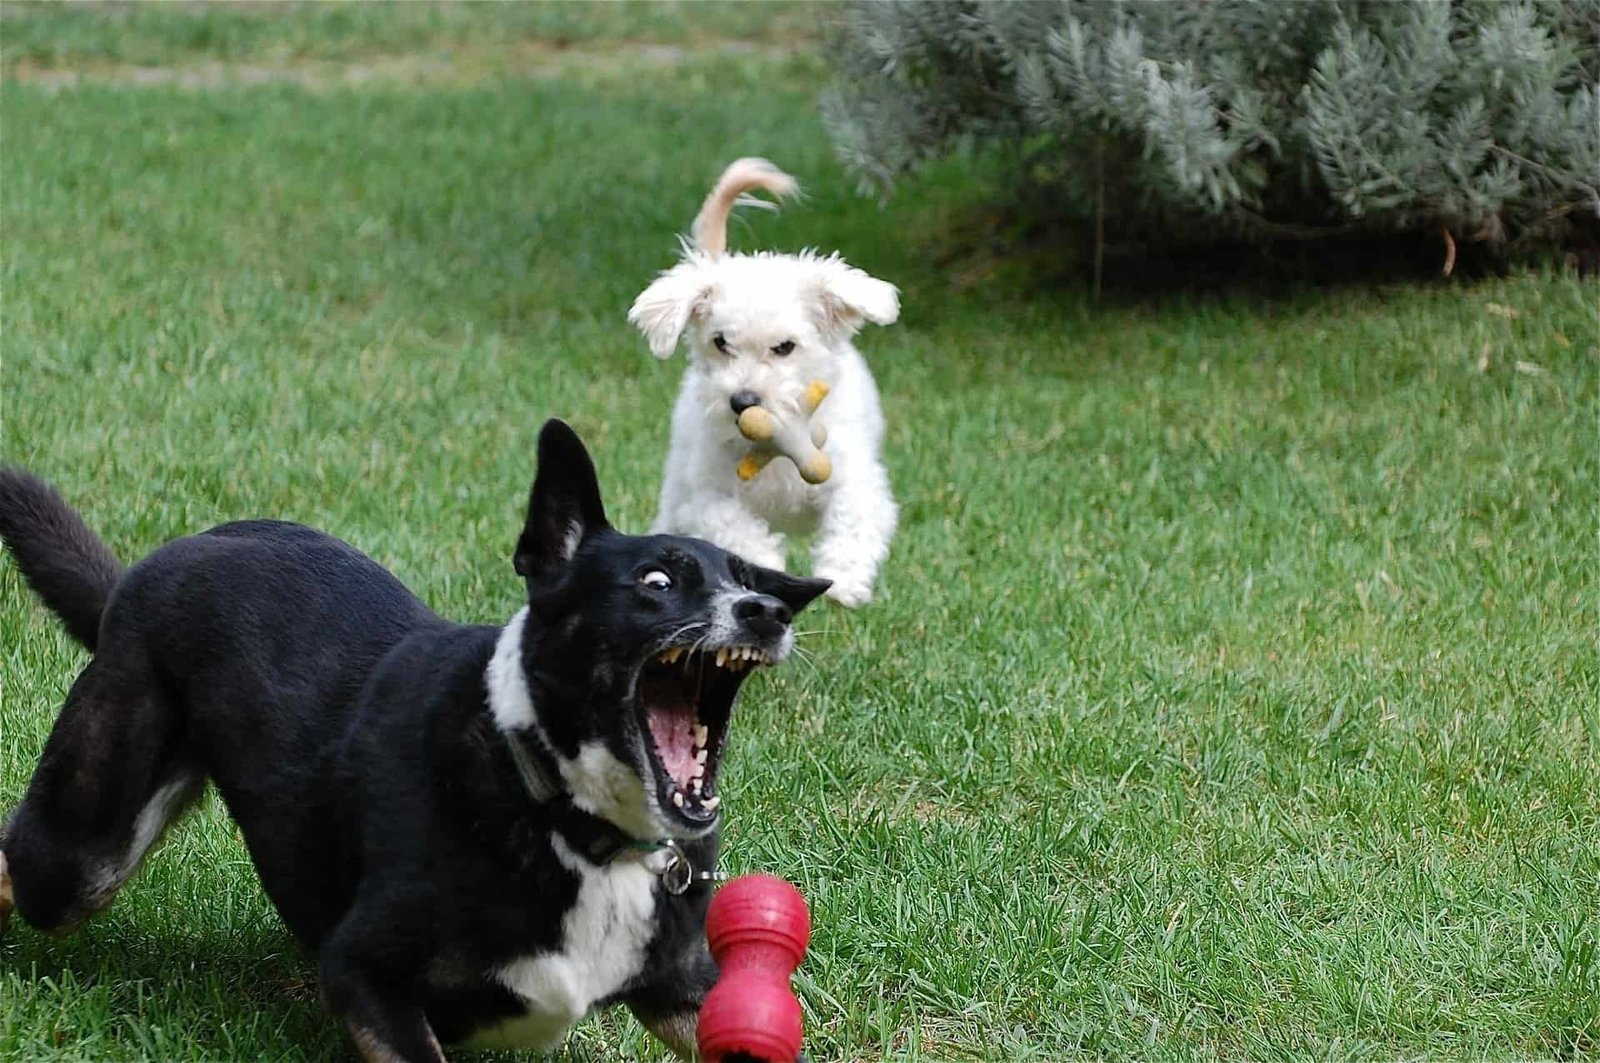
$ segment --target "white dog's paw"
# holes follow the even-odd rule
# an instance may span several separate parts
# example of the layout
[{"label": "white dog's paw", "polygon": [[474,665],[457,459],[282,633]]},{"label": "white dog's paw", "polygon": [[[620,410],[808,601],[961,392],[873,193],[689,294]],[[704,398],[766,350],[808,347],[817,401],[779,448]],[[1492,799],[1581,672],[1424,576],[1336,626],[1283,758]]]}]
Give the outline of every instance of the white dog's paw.
[{"label": "white dog's paw", "polygon": [[872,597],[872,588],[870,582],[829,576],[826,572],[818,572],[817,575],[826,578],[831,578],[835,581],[826,593],[826,597],[848,608],[855,608],[870,602]]}]

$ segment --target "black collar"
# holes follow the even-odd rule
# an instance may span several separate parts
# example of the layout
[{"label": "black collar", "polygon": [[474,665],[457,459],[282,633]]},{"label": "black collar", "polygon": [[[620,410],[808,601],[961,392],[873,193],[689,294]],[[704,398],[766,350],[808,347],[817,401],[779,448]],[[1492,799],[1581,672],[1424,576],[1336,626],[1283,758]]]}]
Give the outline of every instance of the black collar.
[{"label": "black collar", "polygon": [[554,822],[553,827],[575,851],[595,865],[607,865],[625,851],[649,852],[668,846],[668,842],[638,841],[607,820],[577,808],[567,796],[546,804]]}]

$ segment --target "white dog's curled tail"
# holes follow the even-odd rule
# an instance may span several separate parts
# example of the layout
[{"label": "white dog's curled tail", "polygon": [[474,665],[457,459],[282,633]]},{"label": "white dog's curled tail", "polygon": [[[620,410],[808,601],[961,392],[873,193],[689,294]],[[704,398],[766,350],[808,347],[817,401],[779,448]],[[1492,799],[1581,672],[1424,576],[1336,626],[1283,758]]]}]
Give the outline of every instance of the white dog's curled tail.
[{"label": "white dog's curled tail", "polygon": [[695,249],[711,258],[720,257],[726,248],[727,221],[736,206],[753,206],[771,210],[777,210],[777,204],[745,194],[754,189],[763,189],[782,201],[799,193],[796,180],[765,159],[751,157],[736,160],[727,167],[706,199],[693,224],[692,235]]}]

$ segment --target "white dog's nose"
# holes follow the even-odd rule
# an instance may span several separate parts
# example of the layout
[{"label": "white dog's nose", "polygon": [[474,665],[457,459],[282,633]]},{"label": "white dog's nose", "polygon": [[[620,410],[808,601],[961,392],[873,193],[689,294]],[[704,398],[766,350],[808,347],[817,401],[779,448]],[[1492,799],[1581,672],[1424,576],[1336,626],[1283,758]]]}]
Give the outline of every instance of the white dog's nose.
[{"label": "white dog's nose", "polygon": [[745,390],[734,393],[730,398],[730,404],[736,416],[742,414],[746,409],[761,405],[761,399],[759,395],[749,390]]}]

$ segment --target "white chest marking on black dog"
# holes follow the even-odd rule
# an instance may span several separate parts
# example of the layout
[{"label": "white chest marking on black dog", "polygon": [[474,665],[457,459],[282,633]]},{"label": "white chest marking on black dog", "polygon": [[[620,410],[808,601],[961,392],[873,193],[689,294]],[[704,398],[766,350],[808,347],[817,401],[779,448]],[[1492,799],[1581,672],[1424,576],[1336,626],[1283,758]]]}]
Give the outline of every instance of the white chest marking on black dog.
[{"label": "white chest marking on black dog", "polygon": [[[580,880],[576,901],[563,917],[560,947],[517,959],[490,973],[524,1002],[526,1013],[474,1032],[469,1043],[479,1048],[550,1047],[598,1001],[616,992],[641,972],[655,924],[655,888],[667,854],[656,852],[642,860],[625,856],[607,865],[596,867],[579,858],[558,835],[550,843],[560,864]],[[599,742],[583,743],[576,758],[555,755],[556,765],[576,806],[648,836],[657,827],[638,773],[626,767]],[[522,664],[522,642],[528,611],[525,607],[502,630],[485,674],[489,709],[498,729],[506,732],[531,731],[548,751],[549,744],[538,719]]]},{"label": "white chest marking on black dog", "polygon": [[666,833],[638,771],[617,758],[601,741],[581,743],[577,758],[558,758],[558,768],[577,808],[607,820],[634,836],[646,838],[660,837]]},{"label": "white chest marking on black dog", "polygon": [[557,768],[576,808],[602,817],[638,837],[656,837],[665,833],[656,808],[638,771],[625,763],[600,741],[582,742],[575,757],[562,756],[552,749],[535,711],[522,664],[522,641],[529,610],[525,606],[514,615],[500,634],[485,674],[489,708],[497,728],[508,733],[531,729],[540,745],[555,758]]},{"label": "white chest marking on black dog", "polygon": [[516,959],[491,974],[526,1003],[526,1014],[474,1032],[469,1042],[473,1048],[550,1047],[599,1000],[619,990],[642,971],[654,924],[658,852],[645,860],[623,859],[598,868],[585,862],[558,837],[552,843],[558,861],[581,880],[576,902],[563,919],[560,948]]},{"label": "white chest marking on black dog", "polygon": [[498,637],[494,653],[486,671],[489,706],[496,725],[502,731],[520,730],[537,724],[521,660],[522,637],[529,609],[525,606],[512,617]]}]

